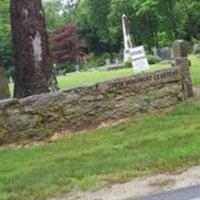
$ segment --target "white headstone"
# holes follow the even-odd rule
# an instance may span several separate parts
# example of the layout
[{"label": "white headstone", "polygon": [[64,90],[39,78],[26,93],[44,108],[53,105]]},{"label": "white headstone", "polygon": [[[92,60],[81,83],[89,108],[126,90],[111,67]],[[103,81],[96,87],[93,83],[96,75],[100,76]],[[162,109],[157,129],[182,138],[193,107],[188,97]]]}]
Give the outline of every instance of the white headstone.
[{"label": "white headstone", "polygon": [[75,67],[76,68],[76,72],[80,72],[80,67],[78,63]]}]

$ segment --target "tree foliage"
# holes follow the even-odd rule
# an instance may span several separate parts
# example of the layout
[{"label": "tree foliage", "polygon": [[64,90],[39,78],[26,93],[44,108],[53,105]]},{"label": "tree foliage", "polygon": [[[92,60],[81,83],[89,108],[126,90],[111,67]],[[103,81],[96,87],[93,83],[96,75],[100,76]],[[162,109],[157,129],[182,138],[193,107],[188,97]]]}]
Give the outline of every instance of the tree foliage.
[{"label": "tree foliage", "polygon": [[[65,25],[74,23],[78,24],[80,36],[87,42],[88,52],[92,52],[98,55],[106,52],[112,54],[115,52],[121,52],[123,48],[123,40],[121,20],[121,16],[124,14],[128,15],[131,35],[135,45],[144,44],[149,51],[155,46],[160,47],[170,46],[174,39],[184,39],[191,43],[195,40],[200,40],[200,0],[72,0],[68,3],[70,1],[56,0],[43,0],[48,30],[49,33],[52,33],[60,27]],[[10,38],[9,5],[9,0],[1,0],[0,13],[0,51],[4,59],[6,68],[12,66],[12,44]]]},{"label": "tree foliage", "polygon": [[81,48],[81,41],[79,40],[78,33],[78,26],[75,24],[69,24],[62,27],[55,31],[53,35],[51,37],[51,43],[53,56],[55,60],[55,61],[59,62],[68,61],[72,61],[79,62],[80,58],[83,56],[83,52]]},{"label": "tree foliage", "polygon": [[12,45],[11,32],[10,21],[9,4],[9,0],[1,0],[0,9],[0,54],[2,57],[4,65],[7,70],[9,76],[14,76],[13,58],[12,55]]}]

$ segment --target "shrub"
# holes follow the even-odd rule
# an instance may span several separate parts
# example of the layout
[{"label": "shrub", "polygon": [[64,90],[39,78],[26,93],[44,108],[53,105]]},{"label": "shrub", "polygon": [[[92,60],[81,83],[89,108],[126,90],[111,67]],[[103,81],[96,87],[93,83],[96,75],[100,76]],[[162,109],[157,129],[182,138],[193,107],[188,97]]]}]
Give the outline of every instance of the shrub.
[{"label": "shrub", "polygon": [[15,68],[13,67],[11,67],[6,70],[6,74],[7,78],[12,77],[16,76],[15,75]]},{"label": "shrub", "polygon": [[132,67],[132,63],[131,59],[128,59],[128,60],[124,62],[125,68],[131,68]]},{"label": "shrub", "polygon": [[71,61],[66,61],[68,62],[63,62],[57,63],[56,68],[57,71],[60,72],[62,71],[66,73],[74,72],[76,70],[75,65],[75,63]]},{"label": "shrub", "polygon": [[159,32],[158,35],[158,39],[159,43],[158,46],[161,47],[168,47],[172,45],[171,35],[170,37],[169,33],[165,32]]},{"label": "shrub", "polygon": [[94,57],[90,59],[86,64],[85,62],[85,67],[88,68],[95,68],[105,65],[106,63],[105,59],[101,57],[94,56]]},{"label": "shrub", "polygon": [[106,65],[106,59],[110,59],[110,54],[106,53],[103,54],[98,56],[94,56],[88,61],[84,64],[84,68],[95,68],[100,67]]},{"label": "shrub", "polygon": [[160,62],[161,60],[158,56],[152,55],[147,55],[147,58],[150,65],[152,65]]}]

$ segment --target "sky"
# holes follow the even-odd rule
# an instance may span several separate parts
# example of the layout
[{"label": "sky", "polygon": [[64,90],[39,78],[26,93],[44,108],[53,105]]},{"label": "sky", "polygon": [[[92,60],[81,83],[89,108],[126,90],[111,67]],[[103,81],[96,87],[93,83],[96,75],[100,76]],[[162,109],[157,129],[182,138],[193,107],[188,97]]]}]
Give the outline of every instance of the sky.
[{"label": "sky", "polygon": [[[60,8],[59,15],[62,15],[63,13],[63,9],[67,9],[66,8],[65,6],[69,5],[67,6],[72,6],[79,0],[60,0],[60,2],[64,5]],[[48,2],[52,2],[55,0],[44,0],[42,1]]]},{"label": "sky", "polygon": [[[61,2],[65,5],[71,2],[72,2],[72,3],[76,1],[77,0],[61,0]],[[54,1],[52,0],[43,0],[47,2],[48,1]]]}]

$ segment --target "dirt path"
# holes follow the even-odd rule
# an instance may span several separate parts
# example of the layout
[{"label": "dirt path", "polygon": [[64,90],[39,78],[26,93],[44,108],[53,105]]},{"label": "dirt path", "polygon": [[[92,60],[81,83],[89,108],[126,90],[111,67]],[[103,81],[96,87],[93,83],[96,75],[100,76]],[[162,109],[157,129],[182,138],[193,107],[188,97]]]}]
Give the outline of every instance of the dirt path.
[{"label": "dirt path", "polygon": [[56,198],[50,199],[48,200],[124,200],[128,198],[135,197],[144,196],[161,192],[178,189],[190,186],[196,185],[200,185],[200,166],[198,166],[190,169],[180,174],[175,175],[167,174],[161,174],[156,176],[139,178],[135,179],[134,180],[127,183],[114,185],[110,188],[104,188],[98,191],[94,192],[74,193],[68,194],[60,198]]}]

